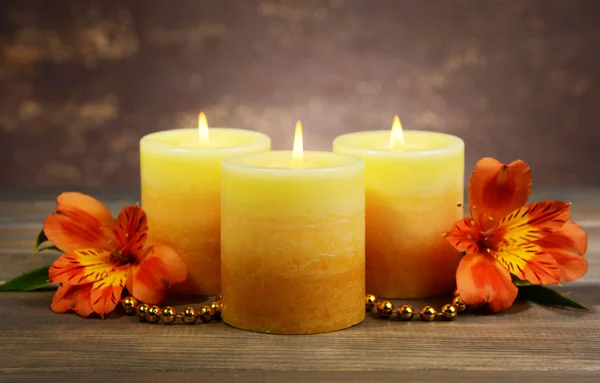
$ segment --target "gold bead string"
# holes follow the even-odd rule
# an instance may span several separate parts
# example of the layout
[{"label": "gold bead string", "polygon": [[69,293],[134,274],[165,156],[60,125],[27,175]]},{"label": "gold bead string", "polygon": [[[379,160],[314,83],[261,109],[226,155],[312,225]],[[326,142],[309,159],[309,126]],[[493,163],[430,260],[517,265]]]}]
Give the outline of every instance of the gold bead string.
[{"label": "gold bead string", "polygon": [[[365,298],[365,307],[367,312],[371,312],[373,308],[376,308],[376,313],[379,318],[392,318],[395,310],[397,319],[401,321],[411,321],[415,316],[415,309],[409,304],[401,304],[396,311],[393,303],[388,300],[378,300],[376,296],[372,294],[367,294]],[[425,305],[420,309],[418,318],[423,321],[431,322],[437,319],[441,319],[447,321],[451,321],[455,320],[459,312],[464,312],[467,307],[459,296],[455,292],[455,296],[450,304],[444,304],[439,312],[432,305]]]},{"label": "gold bead string", "polygon": [[189,325],[194,324],[199,320],[203,323],[207,323],[213,321],[220,320],[221,314],[221,297],[219,293],[215,299],[207,305],[203,305],[197,309],[191,306],[186,306],[183,310],[179,312],[171,306],[160,307],[156,305],[149,305],[139,301],[135,298],[130,296],[124,298],[121,302],[122,307],[127,315],[136,315],[141,322],[172,324],[179,318],[185,324]]},{"label": "gold bead string", "polygon": [[[191,306],[187,306],[179,312],[171,306],[162,307],[141,302],[131,296],[125,298],[120,302],[127,315],[136,315],[141,322],[172,324],[179,318],[184,324],[192,325],[198,322],[207,323],[221,319],[222,298],[220,294],[207,305],[203,305],[197,309]],[[446,321],[454,321],[459,313],[465,311],[467,307],[456,293],[451,304],[444,304],[439,312],[431,305],[423,306],[419,312],[419,318],[423,321],[431,322],[439,318]],[[368,293],[365,297],[365,310],[370,313],[374,307],[379,318],[391,318],[395,308],[393,303],[388,300],[378,300],[376,296]],[[415,316],[415,309],[410,304],[401,304],[396,311],[397,319],[401,321],[411,321]]]}]

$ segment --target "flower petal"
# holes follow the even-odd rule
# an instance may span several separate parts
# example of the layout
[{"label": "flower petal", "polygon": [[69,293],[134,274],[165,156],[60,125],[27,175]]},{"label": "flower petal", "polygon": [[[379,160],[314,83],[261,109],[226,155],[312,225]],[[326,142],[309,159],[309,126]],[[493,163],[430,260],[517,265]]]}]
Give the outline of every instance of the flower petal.
[{"label": "flower petal", "polygon": [[86,317],[92,314],[94,311],[91,304],[90,299],[91,284],[74,286],[67,284],[61,284],[55,294],[52,301],[51,306],[52,311],[59,313],[63,313],[72,310],[82,317]]},{"label": "flower petal", "polygon": [[468,187],[468,195],[471,211],[471,215],[483,232],[494,226],[495,222],[510,212],[524,205],[527,201],[530,195],[532,179],[530,168],[524,161],[518,160],[506,165],[493,158],[487,157],[478,161],[471,176]]},{"label": "flower petal", "polygon": [[49,281],[56,283],[67,283],[71,285],[78,285],[87,284],[101,280],[111,273],[115,268],[110,251],[102,249],[85,249],[67,253],[58,258],[49,268]]},{"label": "flower petal", "polygon": [[161,261],[156,263],[152,268],[153,273],[159,277],[166,280],[171,284],[177,284],[185,281],[187,277],[187,267],[180,255],[172,248],[166,245],[160,244],[155,244],[157,245],[147,248],[145,252],[144,251],[145,258],[141,265],[148,261],[153,261],[155,258]]},{"label": "flower petal", "polygon": [[587,251],[588,241],[587,233],[577,224],[572,221],[567,221],[561,228],[549,236],[536,241],[540,246],[552,248],[569,248],[582,255]]},{"label": "flower petal", "polygon": [[129,265],[124,265],[114,269],[104,278],[93,283],[90,296],[93,309],[97,313],[102,317],[113,311],[120,300],[122,292],[126,282],[129,269]]},{"label": "flower petal", "polygon": [[536,244],[542,248],[554,258],[560,269],[560,282],[572,281],[580,278],[585,275],[588,269],[588,262],[583,256],[587,249],[587,235],[583,229],[572,221],[567,221],[562,228],[550,235],[536,241]]},{"label": "flower petal", "polygon": [[487,303],[492,311],[496,312],[505,310],[511,306],[516,298],[518,291],[517,287],[512,282],[510,273],[491,256],[482,254],[468,254],[460,261],[457,271],[457,287],[460,295],[464,302],[469,305],[478,305]]},{"label": "flower petal", "polygon": [[77,210],[82,210],[98,220],[103,225],[111,225],[114,221],[112,215],[106,206],[98,200],[90,196],[77,192],[63,192],[57,198],[57,212],[65,214],[74,209]]},{"label": "flower petal", "polygon": [[107,247],[112,235],[111,229],[114,222],[109,210],[99,201],[89,196],[75,192],[66,192],[58,196],[56,212],[48,217],[44,223],[44,231],[49,240],[62,251],[67,252],[85,248]]},{"label": "flower petal", "polygon": [[476,226],[475,222],[469,218],[465,218],[456,222],[448,233],[445,234],[445,237],[451,245],[459,251],[469,254],[479,252],[479,241],[482,237],[482,233]]},{"label": "flower petal", "polygon": [[132,255],[137,257],[141,252],[145,243],[148,229],[146,213],[139,206],[135,205],[126,207],[121,211],[117,219],[115,227],[115,235],[120,245],[121,250],[125,254]]},{"label": "flower petal", "polygon": [[135,268],[133,279],[128,282],[128,288],[134,297],[145,302],[154,304],[159,303],[163,300],[166,295],[166,289],[174,284],[183,282],[187,277],[187,267],[179,255],[171,248],[165,245],[157,244],[157,245],[147,248],[142,255],[144,260]]},{"label": "flower petal", "polygon": [[548,200],[527,205],[513,211],[504,217],[492,231],[489,239],[494,242],[511,242],[516,246],[520,244],[525,244],[542,238],[558,230],[569,220],[570,214],[570,204],[560,201]]},{"label": "flower petal", "polygon": [[534,242],[545,237],[560,229],[568,220],[570,215],[569,204],[561,201],[542,201],[544,202],[533,203],[515,210],[502,219],[489,235],[487,240],[493,256],[513,274],[520,279],[536,284],[545,284],[558,283],[560,279],[560,270],[555,259],[540,246]]},{"label": "flower petal", "polygon": [[169,286],[164,279],[161,279],[155,276],[152,272],[152,263],[158,263],[156,257],[154,262],[145,263],[145,267],[137,267],[135,273],[131,279],[127,284],[129,292],[137,299],[149,304],[159,304],[166,298],[166,291]]},{"label": "flower petal", "polygon": [[502,247],[497,251],[491,254],[511,273],[522,280],[526,280],[534,284],[548,284],[559,283],[560,279],[560,269],[554,258],[535,243],[524,243],[509,247]]}]

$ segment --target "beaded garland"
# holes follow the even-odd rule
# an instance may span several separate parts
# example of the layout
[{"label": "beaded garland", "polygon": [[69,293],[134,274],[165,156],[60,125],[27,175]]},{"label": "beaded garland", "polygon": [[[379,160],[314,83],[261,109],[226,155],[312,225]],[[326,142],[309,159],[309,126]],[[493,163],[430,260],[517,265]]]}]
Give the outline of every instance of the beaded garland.
[{"label": "beaded garland", "polygon": [[[197,309],[191,306],[187,306],[180,312],[171,306],[161,307],[144,303],[131,296],[125,298],[120,302],[127,315],[136,315],[141,322],[171,324],[179,318],[185,324],[191,325],[199,321],[205,323],[221,319],[222,298],[219,293],[212,302]],[[423,306],[419,312],[419,318],[423,321],[431,322],[439,318],[446,321],[454,321],[459,313],[465,311],[467,307],[455,290],[452,303],[443,305],[439,313],[432,305]],[[365,311],[370,312],[376,307],[377,316],[381,318],[391,318],[394,311],[394,304],[388,300],[378,300],[376,296],[368,293],[365,297]],[[396,311],[397,319],[401,321],[411,321],[415,316],[415,309],[410,304],[401,304]]]}]

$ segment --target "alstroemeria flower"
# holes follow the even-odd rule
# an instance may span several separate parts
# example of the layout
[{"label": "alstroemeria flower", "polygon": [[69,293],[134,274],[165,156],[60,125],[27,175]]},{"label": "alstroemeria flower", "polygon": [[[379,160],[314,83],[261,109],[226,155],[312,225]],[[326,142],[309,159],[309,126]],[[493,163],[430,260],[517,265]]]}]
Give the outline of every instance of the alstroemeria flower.
[{"label": "alstroemeria flower", "polygon": [[581,227],[570,220],[570,203],[550,200],[525,205],[530,195],[532,178],[529,166],[521,160],[505,165],[492,158],[483,158],[476,165],[469,182],[468,193],[471,216],[458,221],[446,235],[447,240],[459,251],[466,253],[458,266],[456,278],[458,292],[467,305],[478,305],[487,303],[492,311],[501,311],[511,307],[519,291],[512,281],[511,274],[522,280],[537,284],[552,284],[578,279],[587,272],[588,264],[583,255],[587,248],[587,236]]},{"label": "alstroemeria flower", "polygon": [[49,240],[65,253],[49,267],[49,281],[61,284],[53,299],[51,307],[54,312],[64,312],[72,310],[81,316],[86,317],[95,312],[101,316],[113,311],[120,300],[124,287],[137,299],[150,304],[160,303],[166,295],[166,290],[171,284],[183,282],[187,275],[186,266],[179,255],[171,248],[160,244],[144,248],[148,228],[145,212],[138,206],[129,206],[124,208],[115,221],[106,206],[92,197],[77,192],[67,192],[58,196],[56,212],[48,217],[44,223],[44,231]]}]

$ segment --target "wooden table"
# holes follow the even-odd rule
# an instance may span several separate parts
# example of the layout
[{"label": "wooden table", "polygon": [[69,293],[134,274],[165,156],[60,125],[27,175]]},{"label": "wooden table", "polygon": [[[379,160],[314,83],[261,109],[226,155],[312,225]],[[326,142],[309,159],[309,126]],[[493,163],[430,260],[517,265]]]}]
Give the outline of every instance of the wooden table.
[{"label": "wooden table", "polygon": [[[238,330],[221,323],[191,326],[142,324],[132,317],[121,317],[105,320],[80,318],[73,314],[54,314],[48,309],[53,291],[26,293],[0,293],[0,381],[55,381],[66,378],[75,381],[105,382],[128,381],[153,382],[179,381],[272,382],[333,381],[355,382],[376,381],[457,381],[467,379],[490,381],[600,381],[600,198],[600,190],[557,191],[538,193],[535,200],[550,197],[573,201],[573,216],[589,233],[589,272],[584,279],[558,288],[562,293],[592,308],[590,312],[555,309],[528,303],[517,303],[508,311],[497,315],[474,314],[460,316],[455,322],[391,322],[368,317],[360,326],[334,333],[306,336],[264,335]],[[0,191],[0,280],[6,280],[24,271],[51,263],[56,254],[31,254],[31,248],[45,216],[53,211],[58,190],[30,191]],[[137,192],[133,190],[89,191],[117,213],[121,207],[136,200]],[[175,302],[199,304],[209,299],[205,297],[174,297]],[[450,298],[413,302],[419,306],[426,302],[440,304]]]}]

